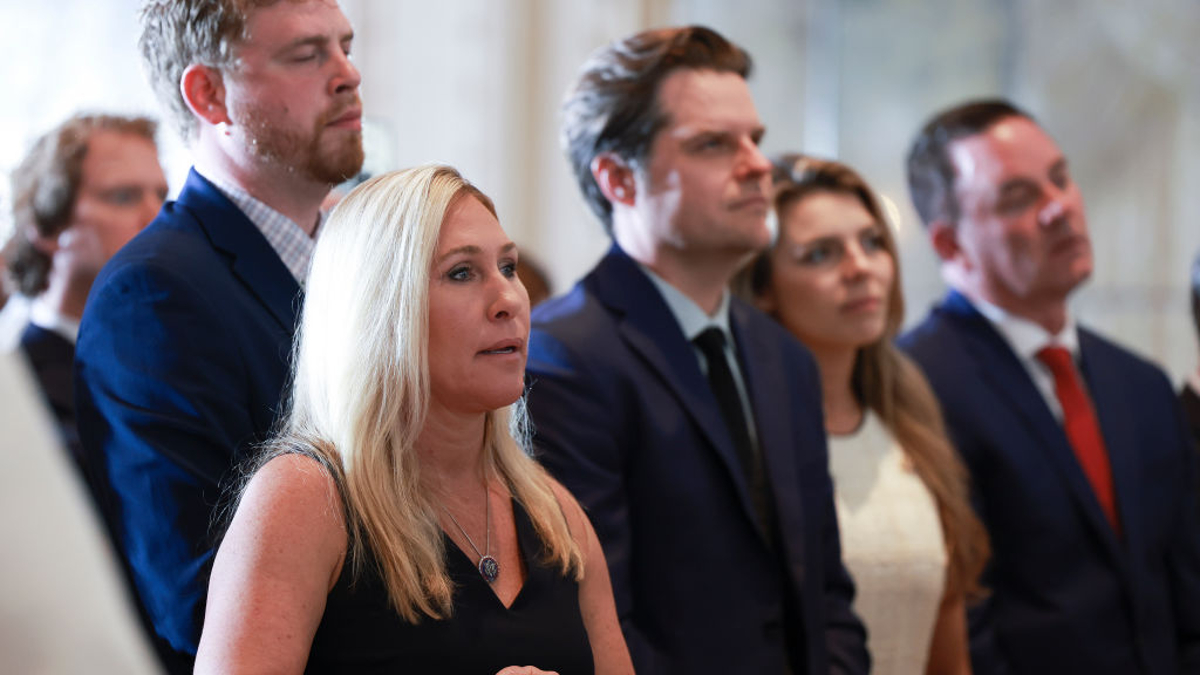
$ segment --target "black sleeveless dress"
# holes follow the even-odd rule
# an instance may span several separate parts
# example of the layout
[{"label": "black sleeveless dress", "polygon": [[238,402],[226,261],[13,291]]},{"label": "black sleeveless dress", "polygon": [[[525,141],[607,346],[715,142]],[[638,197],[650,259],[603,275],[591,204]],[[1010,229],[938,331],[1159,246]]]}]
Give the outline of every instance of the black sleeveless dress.
[{"label": "black sleeveless dress", "polygon": [[325,612],[314,638],[306,673],[364,674],[368,673],[492,675],[507,665],[529,665],[566,675],[593,675],[594,669],[592,654],[579,606],[577,582],[542,564],[542,544],[526,512],[515,499],[512,503],[519,546],[528,574],[524,585],[510,607],[506,609],[479,573],[474,563],[444,534],[448,573],[455,585],[452,617],[439,622],[424,616],[418,625],[408,623],[392,609],[382,581],[372,566],[368,566],[352,586],[350,564],[344,565],[341,575],[327,599]]}]

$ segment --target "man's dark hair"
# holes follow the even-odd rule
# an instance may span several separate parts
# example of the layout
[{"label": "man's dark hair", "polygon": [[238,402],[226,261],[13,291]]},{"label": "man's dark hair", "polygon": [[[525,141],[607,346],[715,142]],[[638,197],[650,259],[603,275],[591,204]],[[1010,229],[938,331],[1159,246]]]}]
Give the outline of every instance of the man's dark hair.
[{"label": "man's dark hair", "polygon": [[1002,120],[1013,117],[1022,117],[1033,121],[1032,116],[1009,102],[1001,99],[985,99],[966,103],[946,110],[936,115],[926,123],[911,146],[906,163],[910,197],[925,226],[936,221],[956,223],[960,215],[960,207],[954,192],[956,171],[949,154],[949,147],[955,141],[982,133]]},{"label": "man's dark hair", "polygon": [[636,169],[644,159],[657,132],[667,124],[666,114],[658,104],[658,91],[662,81],[679,68],[735,73],[748,79],[752,68],[751,58],[746,52],[709,28],[697,26],[644,31],[612,43],[594,53],[583,66],[576,82],[564,99],[560,140],[586,201],[610,233],[612,208],[591,174],[592,159],[603,153],[614,153]]},{"label": "man's dark hair", "polygon": [[22,294],[33,298],[46,289],[52,262],[51,257],[34,246],[32,235],[45,238],[56,236],[69,226],[82,180],[82,167],[92,135],[103,130],[144,138],[154,145],[158,123],[148,118],[92,114],[76,114],[40,137],[12,174],[12,185],[14,229],[12,245],[13,254],[8,263],[10,272]]}]

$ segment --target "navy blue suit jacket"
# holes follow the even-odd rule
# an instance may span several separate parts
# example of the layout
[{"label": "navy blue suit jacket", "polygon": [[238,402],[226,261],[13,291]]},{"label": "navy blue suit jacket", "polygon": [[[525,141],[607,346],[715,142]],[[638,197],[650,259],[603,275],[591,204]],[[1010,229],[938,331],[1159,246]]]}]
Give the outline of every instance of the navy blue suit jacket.
[{"label": "navy blue suit jacket", "polygon": [[851,610],[853,585],[841,562],[816,368],[808,353],[768,317],[739,302],[731,304],[731,323],[775,502],[783,552],[773,554],[756,519],[746,479],[713,394],[692,347],[656,288],[631,259],[616,247],[568,294],[536,310],[529,350],[529,406],[536,429],[535,446],[540,458],[587,508],[607,556],[619,615],[638,673],[782,673],[789,650],[798,673],[865,673],[868,668],[864,631]]},{"label": "navy blue suit jacket", "polygon": [[1111,464],[1123,539],[1117,536],[1107,521],[1062,429],[1009,344],[963,296],[952,291],[922,324],[900,339],[900,345],[922,366],[943,407],[952,438],[970,469],[978,509],[991,536],[994,552],[986,583],[993,589],[991,599],[972,613],[972,655],[976,673],[1007,672],[1025,674],[1087,673],[1097,675],[1200,673],[1200,546],[1192,453],[1172,387],[1162,371],[1094,333],[1079,329],[1080,367],[1097,412]]},{"label": "navy blue suit jacket", "polygon": [[76,356],[78,420],[85,453],[96,470],[91,482],[136,583],[138,595],[155,628],[171,671],[188,672],[198,643],[212,554],[210,527],[224,477],[252,444],[264,440],[272,427],[284,388],[300,288],[258,229],[209,182],[193,171],[176,201],[167,203],[156,219],[107,264],[95,282],[82,321]]}]

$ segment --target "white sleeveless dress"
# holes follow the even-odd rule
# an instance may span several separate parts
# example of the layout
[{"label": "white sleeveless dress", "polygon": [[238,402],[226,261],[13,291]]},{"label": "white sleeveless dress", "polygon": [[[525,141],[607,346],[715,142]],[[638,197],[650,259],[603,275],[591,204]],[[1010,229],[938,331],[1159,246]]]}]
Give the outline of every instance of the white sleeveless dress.
[{"label": "white sleeveless dress", "polygon": [[866,626],[874,672],[879,675],[919,675],[925,672],[933,632],[943,594],[947,561],[944,539],[934,497],[913,470],[894,438],[874,413],[868,410],[859,429],[851,434],[829,437],[830,468],[835,489],[835,499],[844,560],[857,586],[854,608]]}]

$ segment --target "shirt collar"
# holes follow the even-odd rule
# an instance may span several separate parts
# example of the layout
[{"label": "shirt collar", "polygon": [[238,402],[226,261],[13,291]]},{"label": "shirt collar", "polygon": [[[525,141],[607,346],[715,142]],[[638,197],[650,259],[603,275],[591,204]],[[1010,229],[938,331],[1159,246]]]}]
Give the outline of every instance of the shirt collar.
[{"label": "shirt collar", "polygon": [[1037,323],[1008,312],[979,298],[971,298],[970,301],[976,308],[996,329],[1008,342],[1016,354],[1024,359],[1034,359],[1041,349],[1048,346],[1065,347],[1076,361],[1079,356],[1079,347],[1077,327],[1069,313],[1063,328],[1056,334],[1052,334]]},{"label": "shirt collar", "polygon": [[727,288],[723,293],[716,312],[711,316],[706,313],[690,298],[642,264],[637,264],[656,287],[665,301],[689,342],[693,340],[708,328],[715,327],[721,330],[726,337],[727,343],[731,343],[731,336],[729,316],[730,294]]},{"label": "shirt collar", "polygon": [[259,230],[299,284],[303,287],[311,260],[316,239],[324,220],[325,213],[318,213],[318,222],[311,237],[294,221],[264,202],[257,199],[235,182],[224,179],[219,172],[211,172],[198,163],[194,168],[203,177],[208,180],[242,212]]}]

